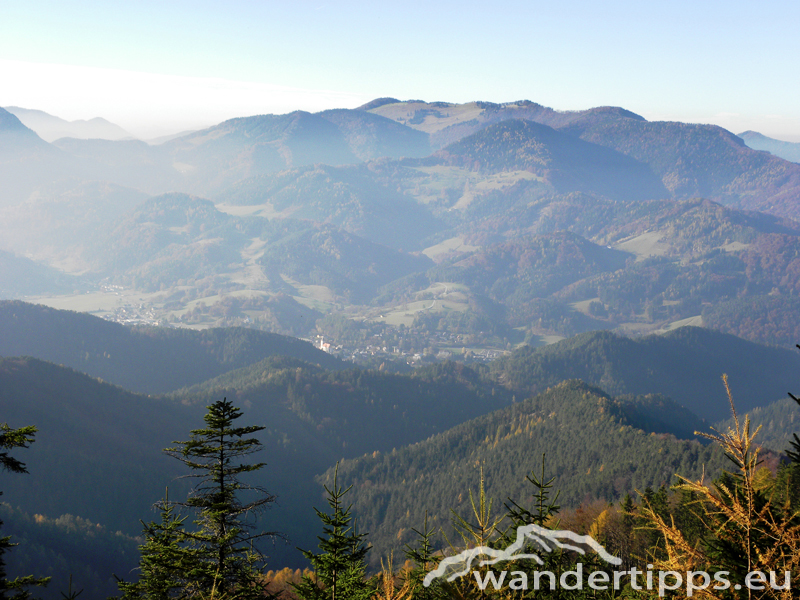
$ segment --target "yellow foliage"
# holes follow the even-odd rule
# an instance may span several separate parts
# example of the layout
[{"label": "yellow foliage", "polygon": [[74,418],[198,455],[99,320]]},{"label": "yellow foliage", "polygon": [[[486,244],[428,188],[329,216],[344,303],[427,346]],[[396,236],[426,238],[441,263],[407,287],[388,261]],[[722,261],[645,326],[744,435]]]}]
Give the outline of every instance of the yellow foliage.
[{"label": "yellow foliage", "polygon": [[[736,484],[732,488],[720,482],[708,487],[703,480],[693,481],[684,478],[679,488],[695,494],[698,498],[699,516],[707,530],[729,546],[741,549],[741,558],[745,563],[747,572],[797,572],[800,567],[800,525],[796,524],[796,514],[783,507],[773,506],[774,480],[772,474],[757,468],[759,448],[753,442],[759,430],[751,434],[749,416],[740,423],[726,377],[722,376],[733,415],[734,426],[724,433],[700,434],[721,446],[738,467]],[[706,553],[705,547],[690,543],[672,521],[668,523],[644,502],[643,513],[651,523],[664,536],[667,559],[653,559],[654,569],[668,571],[711,571],[718,566]],[[791,589],[784,590],[768,587],[757,597],[789,600],[794,597]],[[729,597],[711,587],[694,591],[697,597],[718,600]],[[757,539],[770,541],[762,546],[753,542]]]},{"label": "yellow foliage", "polygon": [[[399,577],[394,574],[392,562],[392,555],[388,558],[388,563],[386,566],[381,559],[381,572],[378,576],[378,582],[377,589],[374,595],[372,596],[373,600],[410,600],[413,592],[413,587],[410,578],[406,577]],[[402,584],[398,587],[398,579],[402,580]]]},{"label": "yellow foliage", "polygon": [[604,509],[593,522],[589,529],[589,536],[596,540],[601,539],[604,530],[607,524],[609,516],[609,509]]}]

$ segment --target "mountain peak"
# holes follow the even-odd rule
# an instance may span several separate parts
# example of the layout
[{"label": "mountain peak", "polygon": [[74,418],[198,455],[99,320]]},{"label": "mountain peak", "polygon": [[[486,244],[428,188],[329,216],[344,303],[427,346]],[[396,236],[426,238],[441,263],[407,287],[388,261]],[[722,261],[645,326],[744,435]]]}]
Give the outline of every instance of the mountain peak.
[{"label": "mountain peak", "polygon": [[100,117],[96,117],[88,120],[81,120],[69,121],[40,110],[23,108],[15,106],[8,106],[5,110],[19,120],[25,127],[30,129],[47,142],[51,142],[66,137],[80,139],[100,139],[117,140],[131,138],[131,134],[120,127]]},{"label": "mountain peak", "polygon": [[33,132],[22,124],[22,122],[13,114],[5,109],[0,107],[0,132],[6,132],[10,131],[19,132],[28,131]]},{"label": "mountain peak", "polygon": [[357,106],[357,110],[367,111],[387,104],[391,104],[400,103],[401,101],[395,98],[389,97],[382,97],[373,100],[358,107]]}]

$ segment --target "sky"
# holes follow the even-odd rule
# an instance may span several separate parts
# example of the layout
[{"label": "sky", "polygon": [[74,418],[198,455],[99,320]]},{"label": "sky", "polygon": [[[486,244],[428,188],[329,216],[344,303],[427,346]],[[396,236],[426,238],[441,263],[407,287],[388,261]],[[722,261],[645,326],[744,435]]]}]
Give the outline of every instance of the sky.
[{"label": "sky", "polygon": [[717,124],[736,133],[752,129],[774,138],[800,142],[800,35],[800,3],[785,0],[633,2],[619,0],[542,2],[537,0],[482,2],[440,0],[436,2],[274,1],[158,1],[34,0],[4,3],[0,23],[0,105],[38,109],[69,120],[104,117],[143,139],[208,126],[236,116],[356,107],[376,97],[456,102],[530,100],[562,111],[610,105],[621,106],[652,120],[673,120]]}]

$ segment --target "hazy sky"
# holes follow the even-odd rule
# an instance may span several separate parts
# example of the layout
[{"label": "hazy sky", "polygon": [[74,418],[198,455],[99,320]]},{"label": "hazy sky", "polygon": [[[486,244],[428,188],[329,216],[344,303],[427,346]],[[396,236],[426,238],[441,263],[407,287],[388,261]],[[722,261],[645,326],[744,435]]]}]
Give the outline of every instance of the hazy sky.
[{"label": "hazy sky", "polygon": [[247,1],[48,1],[4,2],[0,24],[0,105],[37,108],[70,120],[102,116],[143,137],[209,125],[234,116],[355,106],[379,96],[457,102],[531,100],[563,111],[617,104],[651,119],[716,123],[735,132],[751,129],[782,139],[800,142],[800,35],[800,3],[787,0],[634,2],[535,1],[459,2]]}]

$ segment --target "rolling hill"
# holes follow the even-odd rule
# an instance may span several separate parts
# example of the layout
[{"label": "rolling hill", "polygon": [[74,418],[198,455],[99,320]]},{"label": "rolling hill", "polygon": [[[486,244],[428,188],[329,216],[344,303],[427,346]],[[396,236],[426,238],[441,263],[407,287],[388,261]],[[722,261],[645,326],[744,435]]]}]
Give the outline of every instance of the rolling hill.
[{"label": "rolling hill", "polygon": [[403,102],[392,98],[385,98],[364,105],[360,108],[392,119],[429,134],[433,149],[440,149],[458,140],[473,134],[489,125],[508,120],[518,119],[540,123],[555,128],[563,127],[587,115],[597,121],[622,117],[644,120],[642,117],[624,109],[615,107],[600,107],[582,111],[560,111],[526,100],[506,103],[476,102],[461,104],[415,100]]},{"label": "rolling hill", "polygon": [[342,167],[317,165],[244,180],[218,196],[228,204],[247,206],[259,206],[259,214],[272,218],[289,218],[311,220],[336,226],[371,241],[397,249],[418,250],[423,239],[441,230],[442,224],[411,197],[398,192],[397,186],[385,181],[370,168],[362,165]]},{"label": "rolling hill", "polygon": [[[315,541],[316,521],[312,508],[321,492],[313,477],[333,465],[336,457],[355,457],[373,448],[381,452],[423,439],[467,419],[508,403],[511,396],[459,365],[406,377],[356,369],[335,373],[285,355],[268,359],[165,398],[134,394],[74,370],[32,358],[0,358],[0,407],[4,418],[13,428],[32,423],[38,428],[35,443],[23,454],[30,475],[11,478],[4,484],[5,497],[27,515],[40,514],[39,522],[88,520],[103,528],[130,536],[140,533],[139,519],[150,520],[152,503],[162,498],[168,485],[171,499],[187,495],[189,482],[177,478],[185,473],[180,463],[164,455],[160,450],[189,435],[189,430],[201,425],[206,403],[226,396],[243,410],[247,424],[263,424],[267,428],[258,436],[265,450],[258,458],[269,465],[252,477],[253,482],[278,495],[278,503],[258,523],[258,527],[282,532],[291,538],[292,545],[277,545],[268,551],[279,567],[302,565],[302,557],[293,546],[311,547]],[[223,341],[204,337],[202,345],[221,350]]]},{"label": "rolling hill", "polygon": [[576,378],[597,386],[614,395],[655,393],[665,395],[692,412],[712,423],[726,418],[729,411],[728,401],[720,377],[727,372],[738,411],[744,412],[784,397],[787,391],[796,389],[797,374],[800,368],[800,355],[792,350],[764,346],[730,335],[695,327],[683,327],[662,335],[653,335],[637,339],[621,337],[609,332],[588,332],[543,348],[522,348],[493,364],[491,368],[499,380],[512,389],[525,390],[529,393],[539,392],[566,379]]},{"label": "rolling hill", "polygon": [[[451,510],[469,519],[482,477],[488,498],[493,500],[493,516],[503,515],[502,502],[511,499],[527,507],[534,490],[526,483],[526,474],[540,471],[542,456],[546,455],[547,476],[555,476],[554,490],[560,491],[559,506],[577,507],[586,499],[601,498],[608,501],[621,498],[625,493],[671,484],[676,473],[689,477],[699,477],[705,464],[706,475],[720,472],[727,460],[718,448],[665,435],[657,435],[633,425],[626,414],[627,405],[579,381],[565,381],[534,397],[466,422],[416,444],[343,462],[338,469],[339,484],[355,486],[349,498],[361,529],[370,533],[373,563],[404,543],[413,543],[427,513],[429,526],[436,531],[435,548],[447,547],[439,528],[453,541]],[[330,470],[319,480],[330,486],[334,472]]]},{"label": "rolling hill", "polygon": [[233,369],[240,368],[274,355],[289,356],[332,369],[342,369],[345,363],[299,339],[244,328],[196,330],[163,328],[130,328],[82,313],[63,311],[17,301],[0,301],[0,357],[27,356],[64,365],[140,393],[163,393],[200,382]]},{"label": "rolling hill", "polygon": [[742,139],[717,126],[662,122],[645,122],[634,119],[625,119],[614,122],[584,124],[579,122],[572,123],[567,131],[584,139],[616,150],[647,164],[660,178],[672,197],[679,198],[699,196],[719,201],[724,204],[796,219],[800,216],[797,207],[797,199],[800,194],[800,166],[771,155],[748,148]]},{"label": "rolling hill", "polygon": [[335,124],[344,135],[351,150],[360,160],[365,161],[385,157],[393,158],[414,157],[423,157],[430,154],[431,150],[427,134],[400,124],[390,119],[361,110],[335,109],[321,112],[319,116]]},{"label": "rolling hill", "polygon": [[24,257],[18,256],[0,249],[0,299],[11,298],[33,295],[70,293],[83,286],[77,278],[67,275],[52,268]]},{"label": "rolling hill", "polygon": [[30,129],[24,126],[17,117],[0,107],[0,178],[3,182],[3,188],[0,192],[0,207],[11,206],[20,202],[44,183],[48,183],[55,180],[83,175],[83,171],[79,162],[43,140]]},{"label": "rolling hill", "polygon": [[269,220],[252,216],[238,217],[219,211],[211,201],[182,194],[167,194],[145,200],[94,241],[95,245],[85,251],[85,256],[97,256],[95,267],[114,280],[136,288],[154,291],[174,287],[178,281],[190,286],[211,285],[255,288],[263,293],[298,292],[294,285],[323,286],[331,296],[350,303],[368,303],[382,285],[412,272],[423,271],[433,265],[426,257],[410,255],[352,234],[333,225],[293,218]]},{"label": "rolling hill", "polygon": [[74,180],[41,187],[24,202],[12,207],[0,208],[0,234],[6,247],[61,267],[72,272],[87,271],[95,261],[89,254],[99,233],[106,231],[148,197],[144,192],[104,182],[92,182],[80,183]]},{"label": "rolling hill", "polygon": [[615,107],[599,107],[582,111],[558,111],[527,101],[498,104],[483,102],[459,104],[411,101],[380,104],[368,110],[430,133],[432,148],[442,148],[497,123],[518,119],[536,122],[589,142],[612,149],[645,164],[657,176],[672,198],[706,197],[725,204],[797,219],[797,198],[800,193],[800,169],[794,164],[747,147],[742,139],[724,129],[714,126],[664,122],[650,122],[627,110]]},{"label": "rolling hill", "polygon": [[488,174],[510,171],[528,171],[541,177],[559,192],[588,192],[621,200],[639,200],[665,197],[668,193],[647,165],[597,144],[592,144],[533,121],[514,119],[491,125],[442,149],[436,154],[445,164],[479,170]]}]

